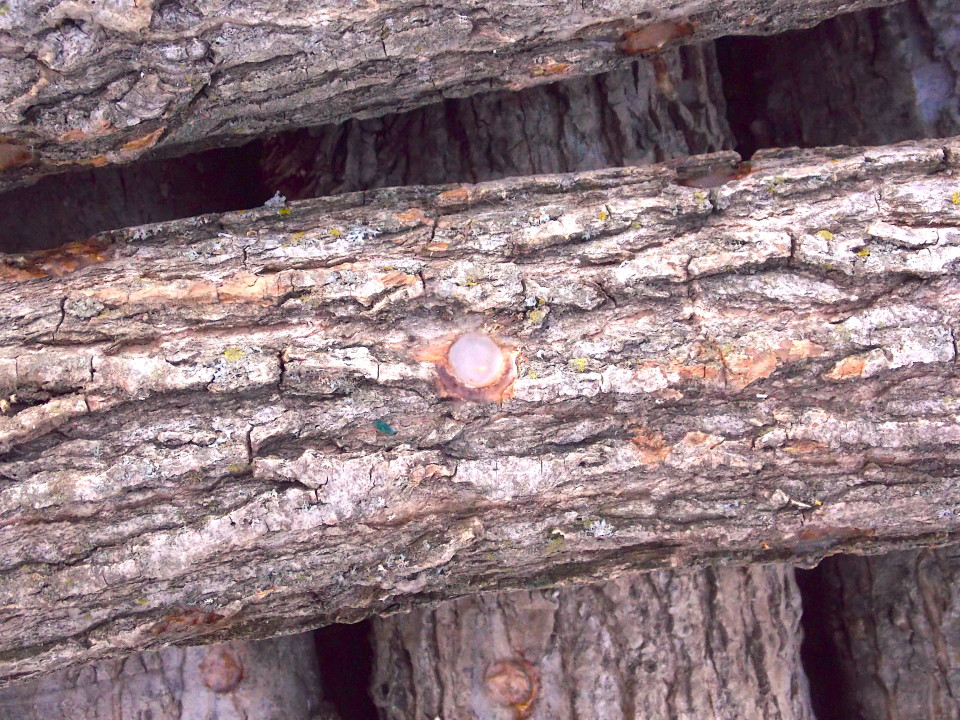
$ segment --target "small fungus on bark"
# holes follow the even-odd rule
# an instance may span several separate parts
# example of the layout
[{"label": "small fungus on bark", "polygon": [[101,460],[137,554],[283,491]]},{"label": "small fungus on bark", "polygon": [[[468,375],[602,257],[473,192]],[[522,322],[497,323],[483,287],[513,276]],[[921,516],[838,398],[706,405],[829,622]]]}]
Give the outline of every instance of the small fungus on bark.
[{"label": "small fungus on bark", "polygon": [[199,669],[202,681],[206,687],[219,694],[230,692],[236,689],[243,677],[243,664],[228,649],[226,645],[215,645],[208,648],[203,659],[199,665]]},{"label": "small fungus on bark", "polygon": [[456,337],[420,349],[414,354],[417,359],[434,363],[437,373],[437,380],[440,392],[444,396],[481,403],[486,402],[500,402],[512,396],[514,382],[517,377],[517,358],[520,352],[515,348],[500,343],[488,334],[477,332],[465,332]]}]

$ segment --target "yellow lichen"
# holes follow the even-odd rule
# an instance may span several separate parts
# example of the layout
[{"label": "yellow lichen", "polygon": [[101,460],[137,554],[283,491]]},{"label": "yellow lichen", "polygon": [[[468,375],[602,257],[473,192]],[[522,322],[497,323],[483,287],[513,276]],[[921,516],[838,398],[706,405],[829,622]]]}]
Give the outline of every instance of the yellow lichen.
[{"label": "yellow lichen", "polygon": [[869,257],[871,253],[869,249],[867,248],[862,248],[859,250],[855,252],[857,256],[862,258]]},{"label": "yellow lichen", "polygon": [[225,359],[229,362],[236,362],[244,356],[244,352],[240,348],[232,346],[224,350],[223,355]]},{"label": "yellow lichen", "polygon": [[535,324],[543,321],[547,314],[547,310],[542,308],[537,308],[528,312],[527,317],[530,322]]},{"label": "yellow lichen", "polygon": [[816,234],[823,239],[829,241],[834,239],[834,235],[830,231],[823,229],[816,231]]},{"label": "yellow lichen", "polygon": [[574,358],[569,360],[568,365],[574,372],[581,373],[585,372],[587,368],[588,362],[587,358],[579,357],[581,358]]}]

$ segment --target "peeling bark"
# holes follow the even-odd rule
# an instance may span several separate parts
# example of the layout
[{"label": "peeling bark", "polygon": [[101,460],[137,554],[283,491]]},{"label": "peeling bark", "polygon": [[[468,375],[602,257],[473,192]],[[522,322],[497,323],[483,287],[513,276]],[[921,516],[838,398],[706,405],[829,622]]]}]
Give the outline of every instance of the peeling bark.
[{"label": "peeling bark", "polygon": [[382,720],[415,720],[434,717],[493,720],[545,720],[662,718],[736,720],[812,720],[807,684],[800,661],[800,599],[791,569],[781,566],[756,566],[749,568],[720,567],[696,571],[660,571],[621,578],[598,586],[479,595],[374,621],[376,664],[372,687]]},{"label": "peeling bark", "polygon": [[[373,5],[336,3],[288,3],[269,7],[254,2],[114,2],[25,0],[7,4],[0,20],[0,167],[8,170],[0,179],[0,190],[37,176],[84,166],[128,162],[136,158],[176,154],[237,142],[266,132],[381,115],[483,90],[516,89],[578,75],[589,75],[624,66],[629,60],[616,47],[623,32],[653,27],[653,37],[634,45],[693,42],[736,33],[769,34],[811,25],[840,12],[887,3],[883,0],[807,0],[803,1],[694,0],[679,7],[663,1],[605,0],[573,4],[559,1],[497,4],[495,13],[476,3],[449,0],[429,6],[400,2]],[[683,32],[659,30],[681,25]]]},{"label": "peeling bark", "polygon": [[4,688],[0,693],[0,718],[7,720],[107,720],[142,718],[158,720],[337,720],[337,714],[322,704],[316,654],[311,634],[254,642],[237,641],[194,648],[168,648],[155,652],[138,653],[121,660],[106,660],[72,670],[58,672],[31,682]]},{"label": "peeling bark", "polygon": [[[0,675],[9,680],[135,648],[275,634],[474,592],[615,577],[623,570],[736,561],[815,561],[827,553],[944,543],[957,536],[955,476],[957,452],[955,333],[957,319],[960,193],[956,177],[960,139],[864,150],[770,152],[746,169],[723,167],[729,156],[707,156],[675,165],[503,180],[473,186],[389,189],[114,232],[88,266],[69,273],[73,259],[45,256],[3,271],[8,278],[65,274],[7,282],[0,297],[0,385],[8,394],[0,427]],[[498,405],[441,397],[429,351],[465,330],[483,331],[519,351],[518,377]]]}]

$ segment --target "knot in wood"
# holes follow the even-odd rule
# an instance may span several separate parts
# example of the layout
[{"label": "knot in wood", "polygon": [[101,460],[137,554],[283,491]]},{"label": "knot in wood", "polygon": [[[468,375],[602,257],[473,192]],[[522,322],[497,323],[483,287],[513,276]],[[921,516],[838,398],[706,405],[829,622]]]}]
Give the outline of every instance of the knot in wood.
[{"label": "knot in wood", "polygon": [[241,662],[225,647],[221,645],[216,645],[208,648],[204,657],[199,666],[200,676],[204,685],[214,692],[223,694],[235,690],[243,678],[243,667]]},{"label": "knot in wood", "polygon": [[530,663],[521,659],[499,661],[490,666],[487,672],[485,680],[486,689],[494,701],[504,707],[513,707],[521,718],[527,717],[529,709],[535,699],[539,686],[536,671]]}]

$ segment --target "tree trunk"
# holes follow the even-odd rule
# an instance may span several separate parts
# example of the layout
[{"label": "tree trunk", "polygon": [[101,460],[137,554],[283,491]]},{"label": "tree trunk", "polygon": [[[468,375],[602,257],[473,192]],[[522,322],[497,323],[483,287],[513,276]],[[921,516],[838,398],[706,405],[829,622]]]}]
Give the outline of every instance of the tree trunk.
[{"label": "tree trunk", "polygon": [[[498,3],[495,12],[473,2],[449,0],[426,7],[409,1],[380,4],[290,2],[269,7],[247,0],[237,2],[158,3],[136,0],[106,2],[25,0],[7,5],[0,24],[0,167],[17,171],[0,177],[0,190],[43,174],[81,166],[128,162],[139,157],[175,154],[238,142],[265,132],[385,114],[483,90],[520,88],[625,66],[625,53],[737,33],[767,34],[811,25],[839,12],[885,4],[885,0],[825,0],[746,2],[739,0],[695,0],[679,7],[665,0],[620,0],[574,4],[559,0],[531,3]],[[619,46],[618,42],[628,30],[637,32]]]},{"label": "tree trunk", "polygon": [[[9,394],[0,423],[0,568],[0,674],[9,679],[159,644],[271,635],[483,590],[540,586],[710,560],[814,562],[826,553],[944,543],[959,536],[954,485],[958,441],[954,331],[956,325],[960,139],[869,150],[773,152],[748,167],[725,167],[716,155],[670,166],[503,180],[465,187],[388,189],[115,232],[110,247],[79,246],[11,268],[0,304],[0,383]],[[486,334],[501,345],[500,375],[476,390],[478,366],[448,363],[448,342],[464,331]],[[459,347],[483,354],[483,337]]]},{"label": "tree trunk", "polygon": [[381,187],[483,181],[511,176],[569,172],[638,165],[734,148],[734,139],[726,119],[726,106],[713,43],[701,43],[662,52],[654,58],[641,58],[622,70],[514,91],[490,92],[440,103],[399,115],[306,129],[265,139],[263,167],[269,183],[292,200]]},{"label": "tree trunk", "polygon": [[121,660],[106,660],[74,670],[61,671],[31,682],[4,688],[0,693],[0,719],[5,720],[123,720],[138,718],[160,720],[336,720],[336,715],[322,704],[316,653],[310,633],[256,642],[237,641],[194,648],[169,647],[159,651],[139,653]]},{"label": "tree trunk", "polygon": [[781,566],[756,566],[749,568],[720,567],[696,571],[658,571],[585,587],[479,595],[374,621],[376,660],[372,690],[383,720],[418,720],[435,717],[485,720],[602,718],[609,720],[644,718],[755,720],[812,719],[806,679],[800,661],[800,600],[791,569]]},{"label": "tree trunk", "polygon": [[901,552],[875,557],[840,556],[826,560],[804,580],[817,604],[812,611],[816,625],[811,625],[812,663],[829,676],[816,684],[824,686],[818,716],[822,720],[845,718],[868,718],[872,720],[944,720],[960,718],[960,662],[957,657],[960,638],[960,587],[957,583],[960,566],[960,548],[954,546],[946,549]]},{"label": "tree trunk", "polygon": [[741,152],[752,153],[757,147],[784,146],[879,145],[924,137],[957,135],[960,129],[960,19],[954,0],[914,0],[893,6],[839,16],[807,31],[785,33],[774,38],[750,37],[726,38],[717,42],[727,75],[725,83],[731,119]]}]

